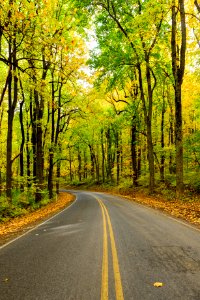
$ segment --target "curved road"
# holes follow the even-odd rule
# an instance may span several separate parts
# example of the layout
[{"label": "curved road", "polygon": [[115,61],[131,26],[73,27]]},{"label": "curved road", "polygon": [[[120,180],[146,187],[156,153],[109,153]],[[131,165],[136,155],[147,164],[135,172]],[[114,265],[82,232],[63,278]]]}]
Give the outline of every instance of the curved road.
[{"label": "curved road", "polygon": [[[182,222],[167,216],[157,211],[115,196],[99,193],[72,191],[76,196],[76,200],[71,206],[23,236],[0,248],[0,300],[7,300],[94,300],[123,299],[143,300],[182,299],[180,300],[200,299],[200,231]],[[161,287],[154,287],[155,282],[163,283]]]}]

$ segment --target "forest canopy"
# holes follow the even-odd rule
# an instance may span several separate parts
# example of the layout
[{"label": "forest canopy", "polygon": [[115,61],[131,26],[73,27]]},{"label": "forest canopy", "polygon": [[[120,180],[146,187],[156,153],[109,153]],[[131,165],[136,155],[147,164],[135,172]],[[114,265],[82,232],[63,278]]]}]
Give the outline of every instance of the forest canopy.
[{"label": "forest canopy", "polygon": [[55,193],[59,193],[60,184],[103,184],[133,187],[148,186],[149,192],[153,193],[157,187],[176,189],[176,196],[180,198],[186,188],[193,192],[200,192],[200,58],[200,5],[199,1],[181,0],[132,0],[128,1],[114,0],[15,0],[0,0],[0,181],[0,219],[23,213],[28,207],[38,207],[54,198]]}]

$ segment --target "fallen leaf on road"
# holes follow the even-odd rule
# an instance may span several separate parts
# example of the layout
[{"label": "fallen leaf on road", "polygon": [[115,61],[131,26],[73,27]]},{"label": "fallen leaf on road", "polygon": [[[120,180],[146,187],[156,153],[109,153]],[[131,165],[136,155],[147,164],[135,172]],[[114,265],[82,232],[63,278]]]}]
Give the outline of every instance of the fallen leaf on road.
[{"label": "fallen leaf on road", "polygon": [[154,285],[154,287],[162,287],[163,285],[163,283],[159,282],[155,282]]}]

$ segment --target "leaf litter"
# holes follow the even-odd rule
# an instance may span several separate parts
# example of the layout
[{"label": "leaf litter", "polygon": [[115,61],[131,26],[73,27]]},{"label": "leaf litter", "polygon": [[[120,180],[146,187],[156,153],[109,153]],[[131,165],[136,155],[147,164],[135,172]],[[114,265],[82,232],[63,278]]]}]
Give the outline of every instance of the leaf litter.
[{"label": "leaf litter", "polygon": [[3,245],[5,243],[21,234],[35,226],[46,219],[47,219],[66,207],[74,200],[74,196],[70,194],[62,192],[58,196],[57,200],[52,202],[41,208],[35,211],[34,211],[22,216],[14,218],[4,223],[0,223],[0,245]]}]

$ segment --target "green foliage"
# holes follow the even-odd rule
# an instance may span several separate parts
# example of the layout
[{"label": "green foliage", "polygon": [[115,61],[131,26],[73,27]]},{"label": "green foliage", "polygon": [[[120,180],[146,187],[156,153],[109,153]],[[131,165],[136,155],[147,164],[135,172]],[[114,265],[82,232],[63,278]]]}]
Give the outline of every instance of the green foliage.
[{"label": "green foliage", "polygon": [[185,174],[185,184],[187,188],[190,192],[199,193],[200,193],[200,179],[199,181],[200,175],[200,170],[197,172],[193,172],[195,171],[191,172],[193,171],[187,172]]},{"label": "green foliage", "polygon": [[37,209],[50,203],[50,199],[48,197],[48,191],[46,190],[42,192],[43,196],[43,197],[40,203],[35,203],[34,190],[29,189],[29,190],[23,192],[19,190],[15,189],[17,190],[13,190],[12,195],[12,202],[8,201],[10,200],[6,198],[6,195],[2,195],[0,198],[0,221],[4,222],[12,218],[27,214],[29,212]]},{"label": "green foliage", "polygon": [[[133,176],[133,152],[137,166],[138,184],[146,189],[150,178],[148,165],[147,126],[150,120],[151,138],[154,153],[157,191],[167,193],[175,188],[175,133],[174,80],[172,75],[171,52],[171,3],[165,0],[123,1],[119,0],[83,1],[73,0],[69,1],[49,0],[36,5],[33,1],[15,1],[10,8],[10,1],[4,1],[0,4],[1,14],[0,85],[1,96],[0,117],[0,190],[5,191],[7,166],[12,166],[10,181],[13,185],[12,200],[7,201],[3,193],[0,205],[0,218],[3,219],[23,214],[30,210],[35,209],[49,202],[47,187],[54,191],[56,182],[62,184],[70,180],[74,186],[101,184],[106,188],[117,188],[125,191],[132,188]],[[189,33],[188,37],[188,46],[187,79],[182,92],[184,96],[183,119],[185,184],[192,191],[199,191],[200,147],[199,109],[200,105],[199,74],[199,51],[191,37],[193,30],[199,36],[197,20],[189,21],[191,14],[187,13]],[[9,90],[14,94],[14,82],[17,78],[16,100],[14,114],[12,144],[10,163],[6,166],[7,151],[6,142],[8,131]],[[89,52],[86,46],[85,40],[90,43],[91,35],[95,38],[96,48]],[[42,198],[37,202],[35,198],[40,190]],[[160,184],[162,166],[163,168],[164,183]],[[14,69],[14,53],[17,60],[17,70]],[[20,107],[23,102],[22,117],[20,121]],[[7,79],[12,78],[9,89]],[[41,137],[39,141],[38,134],[41,128]],[[147,77],[147,66],[151,74]],[[152,93],[152,103],[148,101]],[[181,40],[178,32],[177,41]],[[190,82],[195,82],[191,89]]]},{"label": "green foliage", "polygon": [[8,220],[11,218],[26,214],[27,212],[27,210],[26,209],[22,207],[21,203],[17,202],[18,201],[14,198],[17,201],[13,201],[15,202],[11,204],[5,197],[1,196],[0,199],[0,221],[4,221],[3,222]]}]

